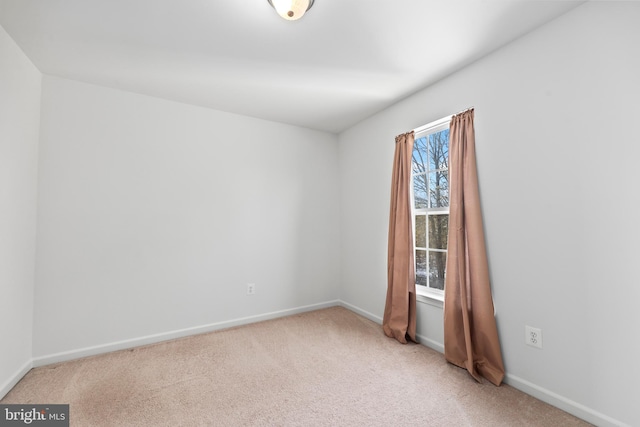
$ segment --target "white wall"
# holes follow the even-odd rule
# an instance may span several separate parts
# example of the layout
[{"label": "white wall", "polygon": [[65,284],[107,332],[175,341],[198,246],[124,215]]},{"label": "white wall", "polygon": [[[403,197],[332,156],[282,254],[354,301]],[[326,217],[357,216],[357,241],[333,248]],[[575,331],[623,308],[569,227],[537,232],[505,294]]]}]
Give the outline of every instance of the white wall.
[{"label": "white wall", "polygon": [[[50,362],[57,353],[75,356],[117,347],[142,343],[144,336],[153,340],[167,338],[170,332],[334,301],[338,298],[339,270],[338,148],[336,135],[235,115],[53,77],[43,78],[38,221],[39,226],[35,295],[34,358]],[[246,283],[256,283],[256,295],[246,296]]]},{"label": "white wall", "polygon": [[[640,412],[637,407],[640,347],[634,336],[640,321],[640,274],[636,267],[640,255],[638,218],[640,214],[639,168],[640,146],[637,125],[640,115],[640,3],[589,2],[476,63],[355,126],[340,135],[342,250],[342,300],[381,318],[386,290],[386,247],[391,171],[395,135],[474,105],[476,112],[477,151],[480,185],[498,326],[509,383],[601,425],[618,424],[640,425]],[[442,310],[419,302],[418,333],[436,343],[442,343]],[[543,351],[524,345],[524,324],[543,328]]]},{"label": "white wall", "polygon": [[38,138],[40,103],[41,74],[17,46],[0,26],[0,349],[0,399],[31,366],[34,274],[35,264]]}]

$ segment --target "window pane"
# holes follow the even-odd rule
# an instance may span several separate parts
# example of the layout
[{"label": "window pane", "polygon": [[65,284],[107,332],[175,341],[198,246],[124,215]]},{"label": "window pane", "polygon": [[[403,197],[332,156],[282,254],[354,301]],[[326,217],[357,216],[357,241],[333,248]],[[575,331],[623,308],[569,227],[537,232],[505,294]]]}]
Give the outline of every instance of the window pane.
[{"label": "window pane", "polygon": [[446,253],[442,252],[429,251],[429,287],[444,290],[444,282],[446,263]]},{"label": "window pane", "polygon": [[426,226],[426,215],[415,215],[415,246],[417,247],[426,248],[426,237],[427,233]]},{"label": "window pane", "polygon": [[428,208],[427,191],[427,179],[426,175],[418,175],[413,177],[414,195],[414,200],[415,208],[417,209]]},{"label": "window pane", "polygon": [[426,172],[427,168],[428,161],[427,150],[427,137],[417,138],[414,142],[412,168],[413,174],[422,173]]},{"label": "window pane", "polygon": [[416,250],[415,258],[416,260],[416,285],[427,286],[427,256],[425,250]]},{"label": "window pane", "polygon": [[429,193],[431,206],[432,208],[441,207],[449,207],[449,202],[448,171],[442,171],[436,172],[429,173]]},{"label": "window pane", "polygon": [[444,169],[448,169],[448,149],[449,129],[442,130],[444,131],[429,135],[428,148],[427,148],[429,155],[429,170]]},{"label": "window pane", "polygon": [[428,219],[429,229],[428,236],[429,234],[429,248],[434,249],[447,249],[448,226],[449,214],[443,214],[441,215],[429,215]]}]

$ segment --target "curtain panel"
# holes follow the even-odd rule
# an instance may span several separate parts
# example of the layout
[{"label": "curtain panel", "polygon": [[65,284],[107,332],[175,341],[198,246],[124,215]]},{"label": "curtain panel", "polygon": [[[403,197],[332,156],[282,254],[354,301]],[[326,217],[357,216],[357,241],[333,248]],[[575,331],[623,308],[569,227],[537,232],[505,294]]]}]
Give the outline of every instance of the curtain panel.
[{"label": "curtain panel", "polygon": [[393,167],[389,225],[388,248],[388,283],[386,301],[383,320],[383,330],[386,335],[395,339],[402,343],[407,343],[407,339],[416,342],[416,305],[415,272],[413,249],[412,213],[410,189],[412,156],[413,152],[414,136],[413,131],[396,137],[396,142]]},{"label": "curtain panel", "polygon": [[444,319],[444,345],[446,361],[466,369],[479,382],[481,375],[495,385],[500,385],[504,377],[504,368],[495,319],[493,302],[490,287],[488,266],[478,186],[475,147],[474,110],[472,109],[452,117],[450,125],[449,156],[450,186],[450,211],[448,241],[448,251],[445,284]]}]

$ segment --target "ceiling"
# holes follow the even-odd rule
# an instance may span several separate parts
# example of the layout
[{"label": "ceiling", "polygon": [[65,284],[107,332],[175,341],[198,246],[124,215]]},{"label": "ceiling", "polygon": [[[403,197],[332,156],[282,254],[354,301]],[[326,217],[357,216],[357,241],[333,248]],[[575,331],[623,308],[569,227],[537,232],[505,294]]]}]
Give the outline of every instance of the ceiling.
[{"label": "ceiling", "polygon": [[311,10],[299,21],[286,21],[279,17],[266,0],[0,0],[0,24],[43,73],[264,119],[337,133],[434,82],[579,5],[582,1],[484,0],[316,0]]}]

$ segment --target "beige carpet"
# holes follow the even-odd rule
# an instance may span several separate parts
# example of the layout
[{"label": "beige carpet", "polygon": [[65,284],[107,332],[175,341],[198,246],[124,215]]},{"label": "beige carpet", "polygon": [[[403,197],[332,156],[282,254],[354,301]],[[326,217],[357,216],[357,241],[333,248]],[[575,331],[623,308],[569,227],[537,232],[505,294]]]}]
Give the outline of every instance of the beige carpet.
[{"label": "beige carpet", "polygon": [[1,403],[69,403],[71,426],[511,426],[583,426],[588,424],[506,385],[497,388],[487,382],[478,385],[466,372],[445,362],[442,355],[423,346],[414,344],[402,345],[384,336],[380,326],[343,308],[336,307],[327,309],[133,349],[32,369],[14,388]]}]

